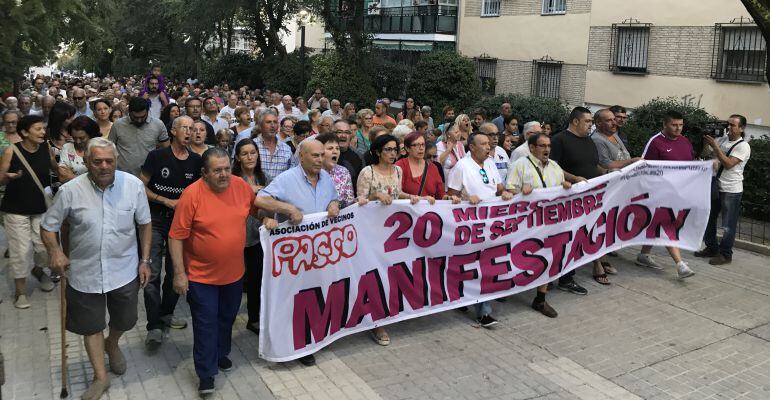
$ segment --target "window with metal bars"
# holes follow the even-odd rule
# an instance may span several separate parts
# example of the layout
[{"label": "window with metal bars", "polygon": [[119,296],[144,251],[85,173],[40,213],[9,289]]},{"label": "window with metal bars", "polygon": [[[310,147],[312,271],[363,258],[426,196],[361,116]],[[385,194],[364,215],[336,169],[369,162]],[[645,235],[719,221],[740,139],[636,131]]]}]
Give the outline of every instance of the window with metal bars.
[{"label": "window with metal bars", "polygon": [[541,97],[556,98],[560,98],[560,85],[563,61],[556,61],[549,57],[545,56],[539,60],[534,60],[533,65],[531,91],[531,95]]},{"label": "window with metal bars", "polygon": [[759,28],[750,20],[741,18],[728,24],[716,24],[715,29],[714,48],[712,58],[712,78],[719,80],[741,82],[766,82],[765,72],[767,59],[767,49],[766,42]]},{"label": "window with metal bars", "polygon": [[482,0],[481,9],[481,16],[484,17],[499,16],[501,7],[501,0]]},{"label": "window with metal bars", "polygon": [[619,73],[646,73],[648,64],[648,53],[650,34],[650,24],[642,24],[635,20],[627,20],[620,24],[613,24],[611,38],[612,42],[610,47],[612,52],[610,59],[610,70]]},{"label": "window with metal bars", "polygon": [[486,95],[494,95],[496,87],[496,74],[497,60],[496,58],[492,58],[484,54],[479,57],[475,58],[477,76],[478,76],[482,93]]},{"label": "window with metal bars", "polygon": [[542,15],[565,14],[566,12],[566,0],[542,0],[542,8],[541,13]]}]

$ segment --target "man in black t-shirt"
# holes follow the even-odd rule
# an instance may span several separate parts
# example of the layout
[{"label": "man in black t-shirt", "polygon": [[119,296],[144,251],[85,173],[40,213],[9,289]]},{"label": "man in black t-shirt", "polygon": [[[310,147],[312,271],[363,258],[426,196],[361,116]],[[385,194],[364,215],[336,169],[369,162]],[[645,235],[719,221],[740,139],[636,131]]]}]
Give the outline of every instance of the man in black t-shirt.
[{"label": "man in black t-shirt", "polygon": [[363,162],[359,155],[349,147],[350,139],[355,133],[351,128],[349,122],[342,119],[335,122],[333,126],[333,131],[337,136],[340,147],[340,155],[338,164],[344,166],[350,173],[353,184],[354,194],[356,193],[356,184],[359,174],[363,167]]},{"label": "man in black t-shirt", "polygon": [[[186,327],[186,320],[173,320],[173,312],[179,297],[173,289],[173,264],[167,250],[168,234],[173,218],[175,206],[183,190],[198,179],[201,173],[202,157],[186,149],[190,142],[193,119],[184,115],[174,120],[171,129],[172,141],[169,147],[152,151],[148,155],[141,169],[140,179],[144,182],[152,218],[151,275],[149,283],[144,290],[144,298],[147,317],[147,336],[144,344],[152,351],[162,344],[163,329],[167,327],[182,329]],[[165,268],[166,273],[161,287],[161,268],[164,249],[166,253]]]},{"label": "man in black t-shirt", "polygon": [[[599,158],[597,149],[593,141],[589,136],[593,120],[590,110],[583,107],[575,107],[569,117],[569,125],[567,129],[552,137],[550,158],[558,163],[564,171],[566,180],[575,183],[596,177],[606,172],[599,164]],[[559,278],[558,288],[580,295],[587,295],[587,290],[575,282],[574,277],[575,269]],[[609,284],[604,267],[600,259],[593,261],[594,272],[593,270],[594,279],[599,283],[605,285]]]}]

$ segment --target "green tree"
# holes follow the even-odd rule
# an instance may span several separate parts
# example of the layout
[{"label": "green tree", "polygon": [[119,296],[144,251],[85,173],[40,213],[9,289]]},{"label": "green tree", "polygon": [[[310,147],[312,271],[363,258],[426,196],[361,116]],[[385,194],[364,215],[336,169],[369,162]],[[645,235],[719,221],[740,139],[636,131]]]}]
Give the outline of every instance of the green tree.
[{"label": "green tree", "polygon": [[446,105],[452,105],[456,108],[465,109],[481,97],[481,92],[473,61],[460,55],[454,51],[443,50],[429,53],[422,56],[416,66],[409,84],[408,91],[409,95],[415,98],[416,103],[430,105],[438,111]]},{"label": "green tree", "polygon": [[377,94],[371,83],[371,78],[360,68],[352,63],[344,56],[334,51],[317,56],[313,61],[313,68],[307,88],[322,87],[326,96],[330,99],[334,98],[354,103],[359,107],[370,107],[376,99]]},{"label": "green tree", "polygon": [[0,76],[18,81],[22,75],[29,67],[43,64],[47,61],[52,60],[61,43],[79,39],[87,35],[94,27],[87,15],[87,11],[82,1],[78,0],[0,0],[0,18],[3,22],[3,26],[0,30]]}]

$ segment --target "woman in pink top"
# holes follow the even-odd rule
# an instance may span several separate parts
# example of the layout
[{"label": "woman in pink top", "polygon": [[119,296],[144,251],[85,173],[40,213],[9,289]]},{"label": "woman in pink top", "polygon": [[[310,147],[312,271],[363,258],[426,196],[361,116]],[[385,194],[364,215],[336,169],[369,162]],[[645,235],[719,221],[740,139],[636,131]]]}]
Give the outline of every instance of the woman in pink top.
[{"label": "woman in pink top", "polygon": [[465,149],[460,137],[460,130],[458,124],[452,124],[446,130],[443,141],[439,141],[436,145],[438,158],[438,162],[443,166],[444,172],[444,177],[448,177],[451,170],[459,160],[465,157]]}]

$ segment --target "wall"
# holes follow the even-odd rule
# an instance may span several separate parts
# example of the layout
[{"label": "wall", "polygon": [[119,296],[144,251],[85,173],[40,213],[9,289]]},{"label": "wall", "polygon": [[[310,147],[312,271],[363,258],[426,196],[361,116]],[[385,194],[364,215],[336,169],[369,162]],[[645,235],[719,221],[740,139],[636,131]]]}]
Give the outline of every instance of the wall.
[{"label": "wall", "polygon": [[660,26],[712,26],[718,22],[728,22],[733,19],[741,16],[748,17],[749,15],[745,8],[739,0],[593,0],[591,11],[591,26],[608,26],[614,23],[618,23],[631,17],[645,23],[650,23]]},{"label": "wall", "polygon": [[723,119],[734,113],[739,113],[746,116],[749,123],[756,125],[770,125],[770,93],[767,84],[750,84],[724,83],[709,79],[694,79],[681,77],[653,75],[637,76],[614,74],[610,72],[589,70],[586,74],[586,88],[585,96],[586,102],[605,105],[621,104],[632,108],[645,103],[655,97],[667,97],[672,96],[682,101],[703,107],[710,113]]},{"label": "wall", "polygon": [[[530,95],[532,88],[532,79],[533,65],[532,61],[502,60],[498,60],[496,72],[497,81],[496,94],[507,94],[512,93],[517,94]],[[560,98],[568,104],[573,105],[580,105],[583,103],[584,95],[586,71],[585,65],[573,64],[563,64],[560,85]]]}]

